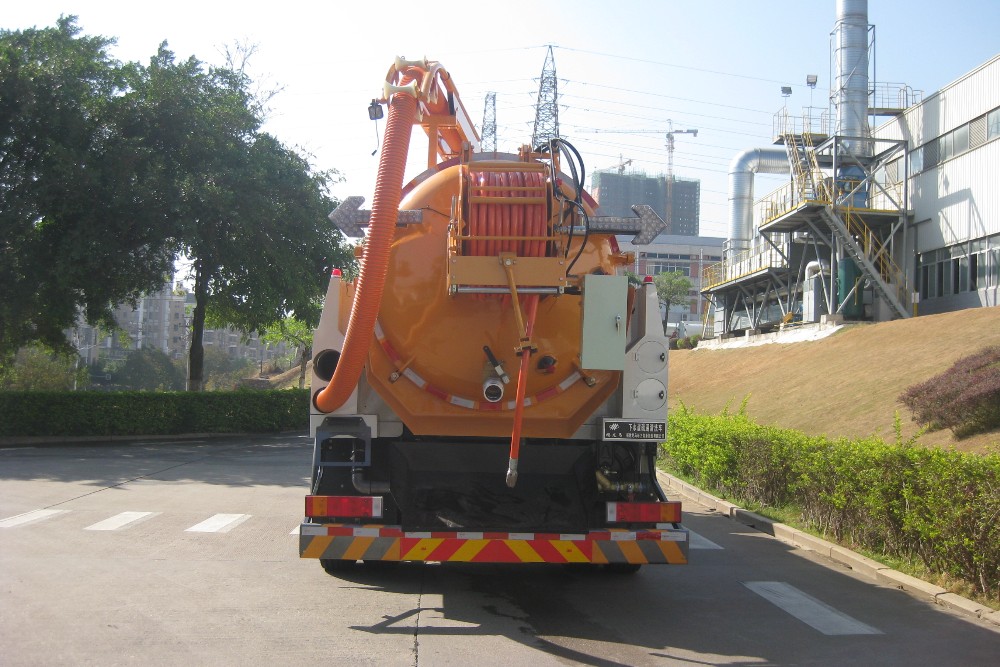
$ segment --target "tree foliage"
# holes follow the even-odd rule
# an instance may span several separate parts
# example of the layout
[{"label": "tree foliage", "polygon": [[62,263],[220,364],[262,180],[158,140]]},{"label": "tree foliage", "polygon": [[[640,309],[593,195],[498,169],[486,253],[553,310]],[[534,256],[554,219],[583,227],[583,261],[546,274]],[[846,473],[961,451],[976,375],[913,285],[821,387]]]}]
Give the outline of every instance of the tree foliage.
[{"label": "tree foliage", "polygon": [[109,56],[110,38],[81,36],[74,17],[62,17],[56,27],[15,32],[0,31],[0,285],[0,355],[7,356],[30,341],[40,341],[53,348],[68,348],[64,332],[81,310],[90,321],[113,326],[112,305],[137,299],[143,292],[157,287],[172,269],[173,252],[162,209],[147,206],[145,187],[151,165],[119,131],[119,103],[125,87],[123,67]]},{"label": "tree foliage", "polygon": [[113,386],[135,391],[168,391],[184,389],[184,373],[183,366],[174,363],[167,354],[157,349],[141,348],[130,352],[123,362],[107,367],[105,372]]},{"label": "tree foliage", "polygon": [[191,260],[195,290],[189,388],[202,388],[204,357],[202,338],[206,314],[245,332],[260,332],[292,313],[306,320],[312,317],[331,265],[347,265],[352,258],[326,216],[335,204],[326,191],[333,172],[315,172],[307,159],[261,130],[265,105],[246,72],[246,58],[232,67],[208,67],[193,57],[179,62],[164,42],[147,64],[117,62],[107,54],[112,39],[82,36],[74,17],[61,18],[56,28],[0,33],[0,284],[0,356],[9,355],[26,343],[38,339],[52,346],[68,346],[63,333],[82,312],[88,321],[113,328],[112,307],[160,287],[181,252]]},{"label": "tree foliage", "polygon": [[664,324],[669,320],[669,312],[672,306],[687,306],[690,302],[690,292],[692,285],[688,277],[678,271],[659,273],[653,278],[660,304],[665,307]]},{"label": "tree foliage", "polygon": [[312,350],[314,329],[318,321],[318,317],[310,322],[294,317],[287,317],[277,324],[269,328],[262,337],[265,342],[272,343],[284,342],[293,346],[298,350],[299,366],[299,389],[304,388],[307,365],[312,356]]},{"label": "tree foliage", "polygon": [[79,366],[77,356],[64,350],[54,351],[38,343],[22,347],[10,360],[0,366],[0,389],[7,391],[55,391],[75,389],[85,387],[88,379],[87,368]]}]

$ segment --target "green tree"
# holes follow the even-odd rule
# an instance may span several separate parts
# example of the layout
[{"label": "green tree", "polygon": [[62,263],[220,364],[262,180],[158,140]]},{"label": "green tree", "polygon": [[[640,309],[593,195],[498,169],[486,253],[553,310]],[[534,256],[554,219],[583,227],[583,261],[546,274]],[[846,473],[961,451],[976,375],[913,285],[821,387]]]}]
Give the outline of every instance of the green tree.
[{"label": "green tree", "polygon": [[40,341],[52,348],[69,348],[64,332],[81,313],[90,321],[113,328],[112,306],[134,301],[144,292],[157,288],[172,270],[174,251],[165,241],[171,235],[164,207],[150,205],[149,185],[158,175],[148,162],[154,152],[140,153],[120,131],[119,113],[126,88],[123,66],[108,55],[111,38],[82,36],[73,16],[60,18],[55,28],[0,31],[0,285],[0,358],[8,357],[30,341]]},{"label": "green tree", "polygon": [[678,271],[659,273],[653,278],[660,304],[664,307],[664,332],[669,320],[670,308],[675,305],[682,306],[689,304],[692,285],[687,276]]},{"label": "green tree", "polygon": [[310,323],[296,317],[286,317],[278,323],[267,329],[262,338],[265,342],[274,343],[284,342],[297,348],[300,372],[298,385],[300,389],[305,387],[306,370],[308,363],[312,356],[313,335],[315,326],[318,322],[318,318],[313,318],[314,322]]},{"label": "green tree", "polygon": [[110,374],[112,383],[130,390],[159,391],[183,390],[184,386],[184,373],[183,368],[175,364],[168,355],[157,349],[144,348],[130,351],[123,364],[118,365]]},{"label": "green tree", "polygon": [[226,351],[210,345],[205,351],[204,363],[205,379],[204,388],[211,390],[234,390],[240,386],[240,381],[255,374],[256,365],[252,360],[230,356]]},{"label": "green tree", "polygon": [[210,309],[220,320],[246,332],[261,331],[292,312],[304,312],[322,292],[331,264],[345,265],[351,258],[326,216],[335,204],[326,191],[333,172],[315,172],[306,159],[260,130],[266,101],[251,91],[244,60],[237,69],[207,67],[194,58],[178,62],[164,43],[146,65],[117,63],[106,53],[112,39],[81,36],[74,17],[63,17],[55,28],[0,33],[0,285],[0,360],[33,339],[68,348],[63,332],[82,314],[89,322],[114,328],[112,308],[161,287],[181,252],[191,259],[195,297],[189,388],[202,389],[204,371],[203,324]]},{"label": "green tree", "polygon": [[54,351],[37,342],[23,347],[11,358],[0,366],[0,389],[8,391],[59,391],[75,389],[87,383],[88,375],[86,367],[80,367],[77,355],[63,350]]},{"label": "green tree", "polygon": [[179,63],[163,44],[148,68],[134,71],[133,87],[147,106],[146,124],[162,143],[160,148],[179,178],[166,197],[176,213],[180,250],[190,259],[195,298],[189,364],[188,389],[201,390],[204,384],[204,334],[206,316],[247,333],[262,332],[293,312],[307,312],[324,289],[330,265],[345,263],[350,257],[338,231],[326,220],[335,203],[326,192],[333,173],[312,171],[309,161],[261,130],[263,105],[250,94],[251,79],[241,70],[206,67],[193,58]]}]

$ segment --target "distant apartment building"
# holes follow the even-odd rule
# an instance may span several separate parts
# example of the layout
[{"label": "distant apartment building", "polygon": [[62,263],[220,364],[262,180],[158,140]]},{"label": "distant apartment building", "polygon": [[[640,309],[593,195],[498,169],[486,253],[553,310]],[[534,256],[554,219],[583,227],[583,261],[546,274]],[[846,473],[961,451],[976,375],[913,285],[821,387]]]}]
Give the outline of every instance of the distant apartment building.
[{"label": "distant apartment building", "polygon": [[[675,236],[698,236],[700,227],[700,180],[674,177],[671,189],[665,176],[648,176],[643,173],[619,173],[615,171],[597,171],[592,176],[592,193],[600,206],[599,214],[603,216],[633,216],[631,206],[639,204],[649,205],[664,220],[673,219],[673,229],[668,228],[664,233]],[[672,191],[673,211],[668,213],[668,190]]]},{"label": "distant apartment building", "polygon": [[[181,285],[174,286],[168,283],[162,289],[139,300],[135,308],[124,304],[115,310],[115,320],[120,328],[120,332],[108,332],[81,322],[68,332],[69,339],[77,348],[83,362],[94,365],[101,359],[122,360],[132,351],[140,349],[156,349],[175,360],[186,359],[191,344],[190,329],[195,297]],[[283,343],[272,345],[263,343],[255,333],[247,336],[237,330],[225,329],[205,329],[202,342],[206,349],[214,348],[224,350],[230,357],[265,362],[287,355],[287,346]]]}]

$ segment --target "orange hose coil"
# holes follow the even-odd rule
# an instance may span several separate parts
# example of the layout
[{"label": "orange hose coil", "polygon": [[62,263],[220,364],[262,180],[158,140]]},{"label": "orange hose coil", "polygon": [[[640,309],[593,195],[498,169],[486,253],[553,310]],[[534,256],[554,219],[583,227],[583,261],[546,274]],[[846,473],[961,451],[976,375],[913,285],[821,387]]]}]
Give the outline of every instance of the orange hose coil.
[{"label": "orange hose coil", "polygon": [[[322,412],[332,412],[344,404],[353,392],[362,372],[373,336],[385,284],[390,248],[394,235],[402,193],[403,180],[413,123],[416,117],[416,99],[410,95],[396,92],[391,98],[370,217],[369,229],[344,344],[331,381],[314,399],[315,406]],[[413,79],[404,75],[403,86]]]},{"label": "orange hose coil", "polygon": [[[502,252],[512,252],[521,257],[542,257],[546,251],[546,223],[545,206],[540,204],[517,204],[517,197],[527,195],[526,186],[540,188],[544,185],[544,176],[537,172],[499,172],[482,171],[470,173],[470,178],[473,196],[501,197],[510,198],[511,204],[487,203],[471,205],[469,215],[469,235],[474,238],[467,244],[468,255],[497,256]],[[508,485],[513,486],[516,480],[516,467],[519,456],[520,443],[531,350],[526,347],[520,351],[521,357],[515,395],[510,447],[510,468],[508,472]],[[516,307],[523,306],[525,328],[523,344],[529,343],[532,336],[538,308],[539,295],[525,295]],[[534,237],[516,239],[511,237]],[[477,239],[484,235],[487,239]]]}]

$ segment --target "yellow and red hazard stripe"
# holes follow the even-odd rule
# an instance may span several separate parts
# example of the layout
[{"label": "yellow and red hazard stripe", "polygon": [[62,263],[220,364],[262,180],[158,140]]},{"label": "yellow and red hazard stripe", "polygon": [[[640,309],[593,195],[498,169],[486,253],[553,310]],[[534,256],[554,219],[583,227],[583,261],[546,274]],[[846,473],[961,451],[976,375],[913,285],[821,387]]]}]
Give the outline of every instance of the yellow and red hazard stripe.
[{"label": "yellow and red hazard stripe", "polygon": [[395,526],[303,523],[300,529],[300,557],[342,560],[419,561],[501,563],[683,564],[687,562],[688,534],[685,529],[669,527],[634,531],[613,529],[577,534],[487,532],[407,532]]}]

